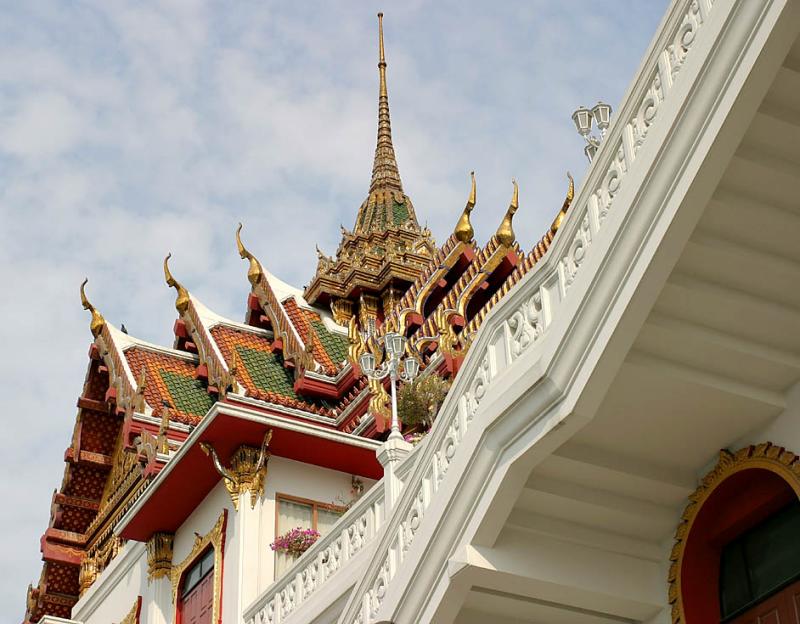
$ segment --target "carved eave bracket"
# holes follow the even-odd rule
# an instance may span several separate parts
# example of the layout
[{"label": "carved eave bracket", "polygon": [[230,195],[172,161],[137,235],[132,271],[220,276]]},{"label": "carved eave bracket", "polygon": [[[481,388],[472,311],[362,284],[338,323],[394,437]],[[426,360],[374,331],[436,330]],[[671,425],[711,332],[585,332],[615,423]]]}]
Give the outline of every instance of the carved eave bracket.
[{"label": "carved eave bracket", "polygon": [[171,574],[173,554],[174,534],[163,532],[155,532],[147,542],[148,582],[162,578],[169,578]]},{"label": "carved eave bracket", "polygon": [[263,495],[264,483],[267,473],[268,463],[270,455],[269,446],[272,435],[271,428],[265,436],[260,449],[245,445],[238,447],[234,452],[227,467],[222,464],[216,451],[210,443],[202,442],[200,447],[211,459],[216,470],[222,479],[229,494],[235,510],[238,511],[240,498],[246,493],[250,492],[250,504],[252,510],[259,498]]}]

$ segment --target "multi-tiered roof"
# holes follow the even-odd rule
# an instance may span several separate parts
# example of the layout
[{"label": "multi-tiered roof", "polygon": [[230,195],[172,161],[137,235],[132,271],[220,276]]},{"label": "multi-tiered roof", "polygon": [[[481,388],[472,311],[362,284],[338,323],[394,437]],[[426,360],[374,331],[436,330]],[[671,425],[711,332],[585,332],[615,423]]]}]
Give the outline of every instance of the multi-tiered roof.
[{"label": "multi-tiered roof", "polygon": [[[36,622],[45,614],[69,618],[73,605],[114,557],[123,541],[114,528],[196,427],[219,405],[240,406],[308,427],[273,426],[271,453],[375,477],[381,471],[371,452],[340,440],[382,437],[388,415],[386,390],[380,381],[366,382],[357,367],[358,356],[390,328],[411,337],[428,372],[453,377],[486,313],[529,271],[548,249],[574,194],[571,179],[566,199],[551,228],[534,248],[526,253],[516,241],[511,220],[518,207],[518,187],[496,233],[483,247],[476,244],[469,216],[477,201],[474,176],[470,196],[453,233],[437,248],[428,229],[420,227],[410,198],[404,193],[392,143],[382,25],[379,14],[379,103],[377,146],[368,196],[360,206],[353,231],[344,231],[335,257],[320,256],[317,272],[304,292],[270,274],[242,241],[240,224],[235,237],[239,255],[248,262],[247,277],[251,285],[243,323],[224,318],[205,307],[170,271],[168,255],[164,262],[165,282],[176,291],[175,343],[170,347],[151,344],[129,335],[106,321],[81,288],[82,305],[91,313],[87,374],[78,401],[73,437],[65,453],[65,469],[61,487],[53,493],[50,522],[42,539],[43,570],[39,582],[28,589],[26,622]],[[307,442],[323,431],[337,432],[338,437],[317,448]],[[168,522],[180,523],[182,506],[176,501]],[[200,493],[186,492],[188,507]],[[227,426],[226,436],[236,439],[235,427]],[[137,529],[147,539],[147,527]]]}]

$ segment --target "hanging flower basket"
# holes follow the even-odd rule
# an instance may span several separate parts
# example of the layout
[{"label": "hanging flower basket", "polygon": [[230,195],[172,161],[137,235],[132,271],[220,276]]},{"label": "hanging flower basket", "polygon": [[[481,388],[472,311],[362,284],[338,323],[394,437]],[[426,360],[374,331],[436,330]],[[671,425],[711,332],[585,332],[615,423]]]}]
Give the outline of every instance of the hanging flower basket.
[{"label": "hanging flower basket", "polygon": [[320,537],[320,533],[312,529],[304,529],[300,527],[296,527],[285,533],[283,535],[277,536],[270,546],[273,551],[283,553],[294,557],[298,557],[312,546]]}]

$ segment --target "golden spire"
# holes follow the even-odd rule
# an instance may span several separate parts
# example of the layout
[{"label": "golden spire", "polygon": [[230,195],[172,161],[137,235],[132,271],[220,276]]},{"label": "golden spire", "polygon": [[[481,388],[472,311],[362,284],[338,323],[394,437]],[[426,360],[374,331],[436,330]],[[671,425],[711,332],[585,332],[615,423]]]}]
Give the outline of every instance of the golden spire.
[{"label": "golden spire", "polygon": [[569,184],[568,189],[562,208],[557,216],[551,226],[551,232],[555,234],[562,222],[574,198],[574,180],[570,172],[567,172],[567,176],[569,180]]},{"label": "golden spire", "polygon": [[455,228],[454,233],[457,239],[462,242],[466,243],[472,240],[474,236],[474,230],[470,221],[470,214],[476,203],[476,184],[474,171],[470,173],[471,177],[471,191],[467,203],[461,216]]},{"label": "golden spire", "polygon": [[517,211],[519,204],[519,194],[518,185],[515,179],[512,179],[514,189],[511,202],[507,211],[501,223],[496,232],[496,235],[500,243],[505,246],[511,246],[515,240],[515,234],[513,230],[512,223],[513,216]]},{"label": "golden spire", "polygon": [[93,336],[97,337],[100,333],[105,324],[105,320],[101,313],[93,306],[86,296],[85,291],[85,286],[88,282],[88,278],[85,278],[80,287],[81,302],[84,309],[91,311],[92,319],[91,317],[90,328]]},{"label": "golden spire", "polygon": [[256,286],[263,274],[263,269],[259,261],[246,249],[241,240],[240,233],[243,227],[241,222],[237,226],[236,235],[237,248],[241,258],[249,260],[248,279],[252,286]]},{"label": "golden spire", "polygon": [[169,269],[168,262],[171,257],[171,251],[165,258],[163,263],[165,278],[167,285],[176,289],[177,295],[175,306],[179,313],[184,313],[188,307],[190,299],[188,291],[174,278]]},{"label": "golden spire", "polygon": [[379,37],[379,61],[378,65],[380,82],[379,89],[378,134],[370,190],[370,194],[382,187],[398,191],[402,194],[402,187],[392,141],[386,78],[386,65],[384,45],[382,19],[384,13],[378,13]]}]

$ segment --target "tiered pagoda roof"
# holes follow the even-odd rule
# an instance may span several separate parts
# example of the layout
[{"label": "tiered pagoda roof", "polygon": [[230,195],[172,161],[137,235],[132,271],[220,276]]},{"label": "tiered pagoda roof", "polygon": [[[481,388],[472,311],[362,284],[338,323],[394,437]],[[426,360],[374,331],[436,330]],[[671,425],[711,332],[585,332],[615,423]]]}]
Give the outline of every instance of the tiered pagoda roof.
[{"label": "tiered pagoda roof", "polygon": [[[433,373],[454,377],[485,315],[547,252],[575,192],[571,180],[566,199],[549,231],[528,253],[516,241],[512,221],[519,204],[516,181],[511,202],[494,236],[482,247],[476,243],[469,215],[477,203],[474,175],[468,201],[451,235],[437,248],[428,230],[419,226],[412,202],[403,191],[391,139],[382,26],[380,22],[378,139],[369,194],[359,209],[353,232],[345,232],[335,258],[321,258],[317,271],[305,292],[271,275],[241,241],[241,224],[235,234],[239,255],[248,262],[247,277],[251,285],[243,323],[224,318],[205,307],[170,271],[168,255],[164,262],[165,280],[176,292],[173,346],[157,346],[130,336],[107,322],[81,289],[82,304],[91,314],[92,341],[72,439],[65,453],[65,469],[61,487],[53,494],[50,521],[42,539],[43,570],[38,585],[29,587],[25,622],[37,622],[46,614],[68,618],[75,603],[116,554],[123,540],[113,531],[123,514],[139,499],[155,475],[166,465],[215,404],[238,405],[347,434],[378,439],[385,436],[388,394],[381,382],[366,382],[358,369],[357,356],[389,330],[401,331],[419,345],[418,355]],[[291,445],[284,444],[282,453],[292,458]]]}]

